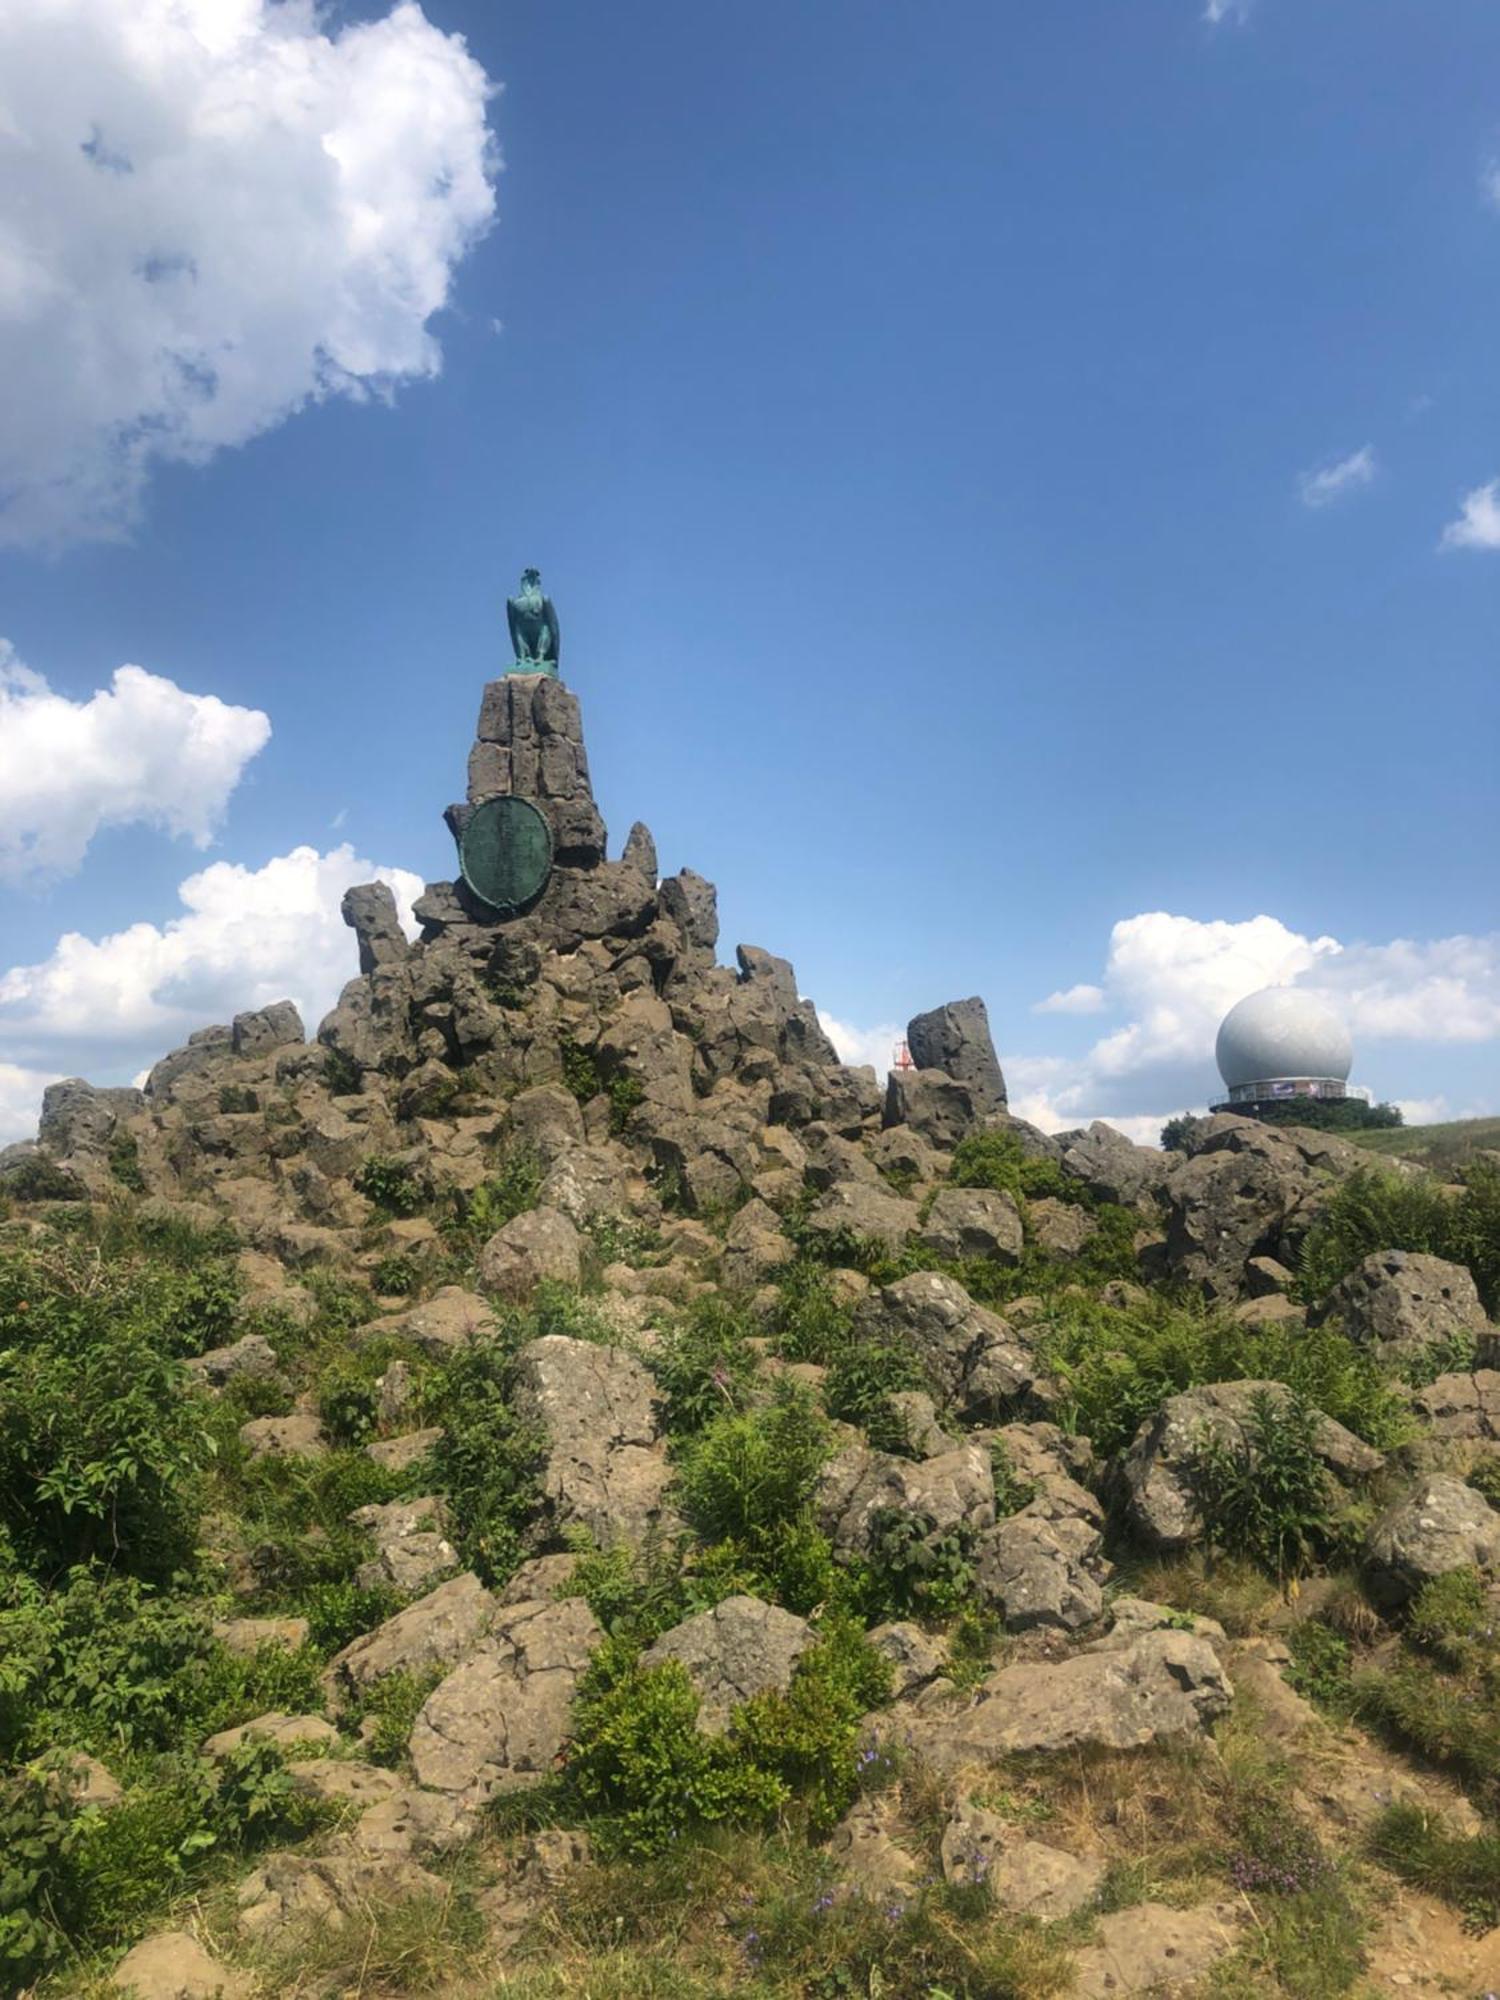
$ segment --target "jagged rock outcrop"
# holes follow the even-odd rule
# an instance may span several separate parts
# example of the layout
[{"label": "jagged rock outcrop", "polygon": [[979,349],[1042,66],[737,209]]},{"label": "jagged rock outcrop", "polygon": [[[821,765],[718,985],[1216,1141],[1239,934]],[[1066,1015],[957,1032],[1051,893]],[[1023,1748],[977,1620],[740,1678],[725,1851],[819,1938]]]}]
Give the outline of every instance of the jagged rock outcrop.
[{"label": "jagged rock outcrop", "polygon": [[477,1805],[490,1797],[539,1784],[552,1770],[569,1732],[573,1698],[580,1678],[604,1635],[582,1598],[549,1603],[528,1602],[500,1611],[491,1630],[428,1696],[413,1725],[409,1751],[413,1772],[422,1787],[456,1795],[461,1804]]},{"label": "jagged rock outcrop", "polygon": [[560,1536],[567,1527],[585,1528],[601,1546],[640,1542],[651,1528],[664,1525],[670,1518],[665,1496],[672,1476],[656,1411],[652,1378],[640,1361],[624,1350],[556,1334],[529,1343],[515,1358],[512,1399],[519,1415],[537,1425],[546,1439],[540,1482],[549,1534]]},{"label": "jagged rock outcrop", "polygon": [[1056,1397],[1055,1386],[1046,1380],[1022,1334],[998,1315],[975,1303],[956,1281],[934,1272],[917,1272],[873,1293],[858,1310],[858,1331],[866,1339],[907,1349],[915,1355],[940,1406],[971,1422],[996,1421],[1019,1415],[1041,1414]]},{"label": "jagged rock outcrop", "polygon": [[912,1059],[919,1070],[939,1070],[968,1087],[979,1113],[1005,1110],[1007,1099],[1005,1082],[994,1048],[984,1001],[976,995],[915,1016],[908,1024],[907,1040]]}]

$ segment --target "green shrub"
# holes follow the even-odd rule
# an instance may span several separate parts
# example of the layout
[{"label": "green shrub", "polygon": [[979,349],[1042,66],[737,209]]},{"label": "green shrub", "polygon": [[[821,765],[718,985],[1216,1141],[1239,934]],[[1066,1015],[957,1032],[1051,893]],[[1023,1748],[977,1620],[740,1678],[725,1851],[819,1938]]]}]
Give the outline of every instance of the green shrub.
[{"label": "green shrub", "polygon": [[410,1253],[396,1252],[385,1255],[375,1266],[371,1273],[372,1289],[380,1296],[410,1296],[418,1290],[421,1282],[421,1268],[417,1260]]},{"label": "green shrub", "polygon": [[1493,1317],[1500,1309],[1500,1167],[1481,1157],[1462,1167],[1463,1192],[1453,1195],[1428,1175],[1400,1175],[1374,1168],[1361,1170],[1340,1184],[1303,1244],[1298,1271],[1298,1295],[1310,1302],[1322,1301],[1335,1284],[1373,1251],[1395,1249],[1433,1254],[1469,1267],[1487,1312]]},{"label": "green shrub", "polygon": [[974,1594],[973,1535],[961,1526],[942,1531],[931,1517],[908,1509],[884,1508],[871,1515],[868,1571],[880,1588],[885,1616],[913,1614],[940,1619],[957,1615]]},{"label": "green shrub", "polygon": [[641,1667],[621,1641],[606,1641],[580,1684],[564,1778],[566,1791],[578,1808],[595,1820],[595,1836],[601,1850],[646,1855],[659,1852],[708,1823],[765,1819],[787,1801],[786,1785],[742,1757],[726,1738],[702,1735],[697,1728],[699,1698],[680,1663],[673,1661],[651,1669]]},{"label": "green shrub", "polygon": [[1066,1292],[1054,1299],[1035,1333],[1041,1365],[1062,1381],[1068,1396],[1063,1416],[1106,1456],[1128,1445],[1141,1424],[1172,1394],[1210,1382],[1249,1379],[1282,1381],[1304,1400],[1382,1450],[1400,1443],[1413,1429],[1405,1401],[1368,1354],[1354,1347],[1337,1327],[1249,1327],[1197,1300],[1177,1301],[1157,1293],[1122,1309]]},{"label": "green shrub", "polygon": [[1338,1530],[1330,1505],[1330,1479],[1317,1452],[1321,1420],[1317,1412],[1294,1396],[1280,1399],[1268,1390],[1255,1391],[1242,1424],[1232,1433],[1210,1429],[1193,1451],[1187,1471],[1209,1540],[1230,1554],[1250,1557],[1279,1581],[1302,1573],[1337,1540]]},{"label": "green shrub", "polygon": [[450,1230],[478,1248],[509,1221],[537,1206],[545,1173],[540,1159],[532,1148],[519,1146],[509,1150],[492,1175],[472,1191],[454,1194],[458,1208]]},{"label": "green shrub", "polygon": [[806,1257],[788,1266],[780,1278],[778,1304],[771,1323],[778,1353],[784,1360],[808,1362],[827,1367],[835,1362],[849,1342],[853,1310],[836,1299],[829,1270],[823,1263]]},{"label": "green shrub", "polygon": [[359,1707],[361,1720],[374,1719],[375,1727],[366,1740],[363,1753],[378,1765],[399,1765],[406,1752],[414,1722],[425,1701],[444,1676],[442,1667],[419,1673],[403,1670],[385,1674],[363,1690]]},{"label": "green shrub", "polygon": [[705,1735],[697,1729],[699,1699],[679,1662],[644,1669],[628,1642],[612,1638],[601,1648],[579,1688],[564,1786],[573,1803],[593,1818],[601,1851],[648,1855],[661,1852],[709,1824],[764,1822],[796,1801],[812,1831],[826,1831],[844,1812],[857,1790],[856,1736],[861,1717],[889,1691],[889,1669],[854,1626],[839,1624],[803,1656],[787,1692],[762,1694],[743,1706],[724,1735]]},{"label": "green shrub", "polygon": [[243,1085],[227,1084],[220,1088],[218,1096],[218,1110],[223,1115],[241,1115],[257,1112],[260,1108],[258,1095],[253,1089]]},{"label": "green shrub", "polygon": [[991,1440],[990,1453],[997,1519],[1003,1519],[1020,1511],[1035,1498],[1036,1490],[1034,1484],[1021,1478],[1016,1471],[1005,1441],[997,1437]]},{"label": "green shrub", "polygon": [[1407,1635],[1413,1644],[1434,1655],[1446,1669],[1457,1672],[1474,1661],[1477,1638],[1487,1619],[1484,1583],[1476,1570],[1464,1567],[1428,1581],[1413,1600],[1407,1614]]},{"label": "green shrub", "polygon": [[412,1217],[426,1205],[428,1197],[408,1163],[389,1156],[373,1155],[364,1162],[353,1177],[355,1188],[383,1212],[398,1217]]},{"label": "green shrub", "polygon": [[684,1514],[708,1541],[736,1541],[754,1549],[778,1528],[806,1514],[817,1476],[832,1446],[828,1427],[805,1391],[782,1382],[769,1406],[742,1413],[728,1413],[708,1423],[686,1446],[680,1463],[679,1492]]},{"label": "green shrub", "polygon": [[430,1421],[441,1425],[444,1432],[434,1451],[439,1483],[447,1498],[451,1538],[465,1564],[477,1571],[486,1582],[503,1582],[523,1558],[523,1533],[539,1502],[538,1478],[546,1441],[539,1429],[522,1421],[512,1408],[506,1388],[514,1341],[502,1335],[491,1341],[474,1341],[454,1354],[433,1377],[424,1394],[424,1409]]},{"label": "green shrub", "polygon": [[177,1356],[201,1331],[202,1286],[169,1269],[101,1264],[83,1248],[48,1256],[0,1255],[0,1522],[21,1561],[43,1573],[99,1557],[141,1574],[164,1574],[187,1557],[193,1545],[202,1472],[211,1456],[212,1438],[204,1401],[191,1393]]},{"label": "green shrub", "polygon": [[956,1186],[985,1188],[1011,1195],[1015,1199],[1051,1197],[1087,1205],[1087,1194],[1083,1184],[1068,1174],[1054,1161],[1027,1155],[1015,1133],[1000,1131],[973,1135],[960,1141],[954,1154],[949,1177]]},{"label": "green shrub", "polygon": [[376,1427],[379,1402],[378,1377],[364,1356],[337,1361],[324,1371],[317,1384],[317,1406],[319,1418],[330,1439],[339,1446],[353,1448],[363,1444]]},{"label": "green shrub", "polygon": [[63,1956],[68,1946],[64,1925],[72,1916],[70,1864],[79,1829],[75,1810],[55,1776],[45,1772],[25,1772],[0,1780],[0,1991],[16,1994]]},{"label": "green shrub", "polygon": [[600,1094],[606,1087],[595,1055],[567,1037],[562,1037],[559,1044],[564,1087],[583,1105]]},{"label": "green shrub", "polygon": [[757,1368],[757,1358],[747,1343],[750,1327],[743,1310],[713,1293],[694,1300],[674,1317],[658,1347],[647,1358],[661,1393],[666,1427],[674,1433],[696,1432],[715,1416],[744,1409]]},{"label": "green shrub", "polygon": [[115,1181],[132,1193],[141,1194],[146,1191],[146,1182],[140,1165],[138,1143],[134,1135],[126,1131],[118,1131],[110,1140],[107,1155],[109,1170]]},{"label": "green shrub", "polygon": [[1353,1705],[1351,1647],[1348,1638],[1318,1620],[1306,1620],[1294,1626],[1289,1639],[1291,1661],[1285,1673],[1289,1685],[1300,1694],[1338,1718],[1350,1715]]}]

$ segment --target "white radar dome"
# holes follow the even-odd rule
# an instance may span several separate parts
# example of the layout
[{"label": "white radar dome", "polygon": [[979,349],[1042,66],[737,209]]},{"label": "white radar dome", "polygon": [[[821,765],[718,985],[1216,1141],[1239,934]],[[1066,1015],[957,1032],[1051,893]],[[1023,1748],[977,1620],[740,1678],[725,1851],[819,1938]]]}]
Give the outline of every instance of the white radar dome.
[{"label": "white radar dome", "polygon": [[1316,1078],[1346,1081],[1352,1064],[1353,1052],[1349,1033],[1336,1012],[1322,999],[1293,987],[1264,988],[1239,1001],[1224,1018],[1217,1035],[1216,1061],[1228,1089],[1278,1079]]}]

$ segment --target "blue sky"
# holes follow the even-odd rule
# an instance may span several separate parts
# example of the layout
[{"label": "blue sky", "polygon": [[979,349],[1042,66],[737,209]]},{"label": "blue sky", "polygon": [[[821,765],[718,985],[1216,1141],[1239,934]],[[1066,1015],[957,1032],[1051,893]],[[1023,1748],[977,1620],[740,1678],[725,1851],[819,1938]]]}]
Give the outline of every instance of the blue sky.
[{"label": "blue sky", "polygon": [[[523,563],[538,562],[561,611],[565,676],[582,697],[597,791],[616,842],[643,816],[669,870],[688,863],[718,882],[724,934],[783,952],[859,1053],[879,1054],[911,1011],[982,992],[1018,1102],[1053,1123],[1106,1114],[1134,1132],[1210,1094],[1212,1025],[1241,991],[1288,976],[1330,991],[1353,1021],[1359,1080],[1448,1115],[1500,1108],[1500,926],[1495,886],[1499,480],[1500,13],[1486,3],[1261,0],[1209,20],[1196,0],[1090,0],[1043,8],[960,0],[923,13],[830,0],[740,8],[460,4],[328,9],[321,28],[252,0],[193,0],[199,43],[172,71],[181,104],[153,101],[108,37],[54,86],[57,9],[18,0],[0,108],[63,131],[68,154],[30,180],[0,140],[0,361],[21,389],[0,421],[0,633],[53,694],[58,744],[122,663],[271,721],[180,778],[198,802],[177,833],[159,821],[180,769],[152,770],[63,864],[0,874],[0,1125],[23,1126],[41,1077],[74,1069],[129,1076],[166,1040],[302,969],[314,1001],[354,958],[327,904],[349,859],[439,879],[453,870],[440,808],[458,792],[481,683],[505,662],[503,599]],[[81,322],[96,360],[149,292],[141,355],[172,325],[174,283],[192,290],[181,314],[237,354],[172,423],[120,515],[119,425],[162,438],[135,371],[73,413],[79,371],[55,363]],[[339,84],[270,165],[255,137],[210,157],[194,117],[216,72],[265,78],[266,46],[298,36]],[[386,217],[381,260],[362,260],[324,191],[320,116],[388,148],[362,197]],[[0,751],[0,860],[53,811]],[[51,322],[6,275],[6,217],[44,277],[66,270],[72,294]],[[98,231],[123,219],[136,245],[99,344]],[[267,899],[316,895],[309,939],[265,947]],[[77,759],[60,756],[56,813],[88,827]],[[163,0],[68,0],[77,34],[97,11],[152,17]],[[147,154],[182,109],[176,165],[150,188]],[[502,161],[489,228],[477,131],[485,118]],[[61,936],[104,940],[149,925],[145,944],[57,956]],[[178,885],[217,863],[186,936]],[[263,878],[277,857],[353,855]],[[257,204],[275,228],[235,241]]]}]

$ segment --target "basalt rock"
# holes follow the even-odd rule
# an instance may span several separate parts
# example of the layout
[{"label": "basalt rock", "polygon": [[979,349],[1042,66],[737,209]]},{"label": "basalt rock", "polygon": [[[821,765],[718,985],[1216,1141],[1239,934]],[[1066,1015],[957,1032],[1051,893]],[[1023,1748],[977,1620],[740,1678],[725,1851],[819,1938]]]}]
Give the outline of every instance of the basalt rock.
[{"label": "basalt rock", "polygon": [[916,1068],[938,1070],[969,1087],[979,1113],[1004,1110],[1007,1100],[1006,1087],[991,1036],[985,1003],[977,996],[947,1004],[913,1018],[908,1024],[907,1041]]}]

